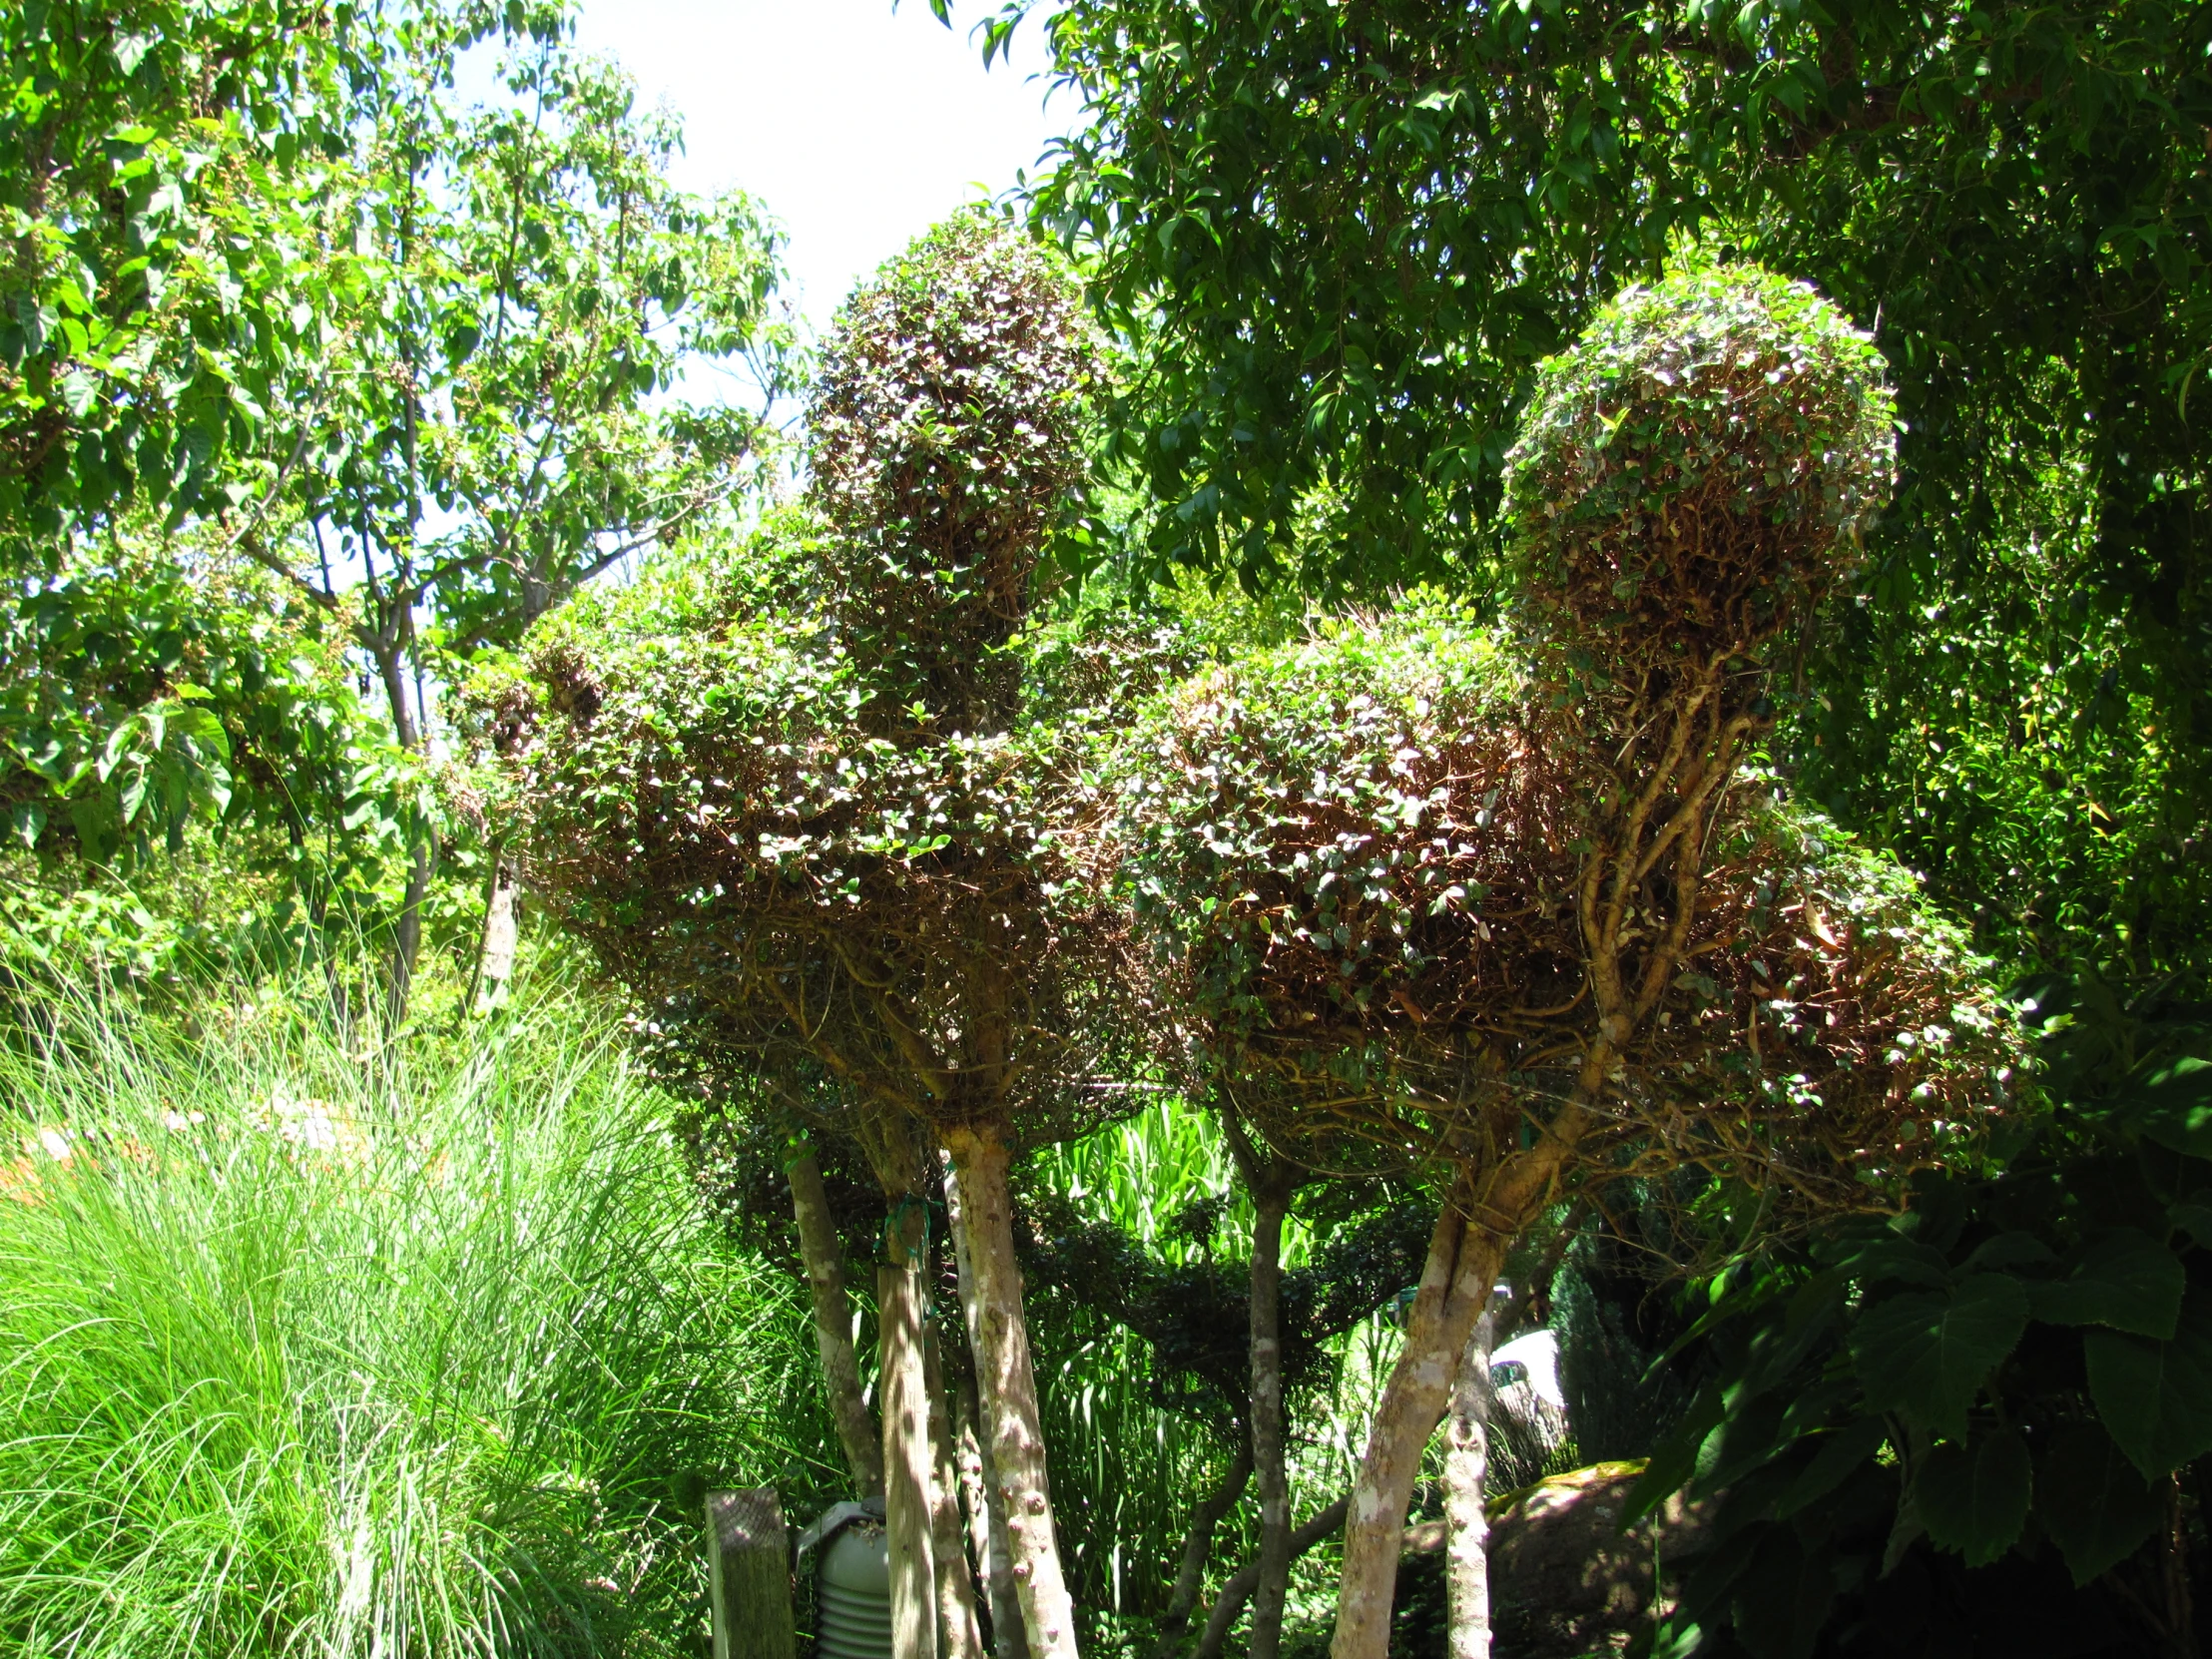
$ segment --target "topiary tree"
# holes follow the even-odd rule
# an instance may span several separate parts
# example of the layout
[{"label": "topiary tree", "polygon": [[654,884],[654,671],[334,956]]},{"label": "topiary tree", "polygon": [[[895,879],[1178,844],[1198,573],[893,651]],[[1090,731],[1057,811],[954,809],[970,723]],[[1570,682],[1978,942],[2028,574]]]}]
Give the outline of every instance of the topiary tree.
[{"label": "topiary tree", "polygon": [[[850,299],[829,344],[815,401],[809,512],[776,520],[733,558],[701,559],[558,615],[531,636],[518,670],[478,692],[490,728],[506,733],[503,773],[531,874],[559,916],[638,994],[661,1037],[725,1064],[818,1068],[860,1109],[854,1125],[888,1192],[914,1191],[931,1136],[953,1154],[977,1370],[1030,1647],[1038,1657],[1074,1653],[1073,1612],[1057,1556],[1011,1228],[1007,1160],[1019,1145],[1090,1121],[1114,1094],[1091,1087],[1117,1024],[1117,921],[1078,881],[1063,765],[1085,716],[1029,681],[1019,640],[1046,536],[1079,469],[1078,427],[1092,353],[1069,282],[1043,255],[976,217],[932,231]],[[898,1399],[885,1397],[884,1428],[896,1533],[900,1445],[915,1444]],[[928,1576],[917,1566],[898,1590],[903,1653],[924,1639],[911,1614]],[[886,1368],[897,1351],[893,1310],[884,1310]]]},{"label": "topiary tree", "polygon": [[1115,759],[1120,887],[1198,1035],[1225,1073],[1263,1079],[1289,1134],[1361,1133],[1432,1165],[1446,1194],[1397,1361],[1377,1411],[1348,1521],[1335,1654],[1381,1659],[1400,1532],[1418,1461],[1508,1249],[1549,1205],[1593,1185],[1691,1163],[1758,1190],[1761,1222],[1893,1202],[1901,1178],[1996,1107],[2011,1048],[1955,931],[1925,907],[1909,874],[1853,846],[1751,764],[1771,718],[1770,669],[1821,598],[1843,580],[1891,475],[1891,408],[1872,343],[1810,290],[1755,270],[1702,267],[1619,296],[1572,349],[1544,366],[1507,473],[1521,600],[1504,632],[1430,597],[1193,677],[1157,699]]}]

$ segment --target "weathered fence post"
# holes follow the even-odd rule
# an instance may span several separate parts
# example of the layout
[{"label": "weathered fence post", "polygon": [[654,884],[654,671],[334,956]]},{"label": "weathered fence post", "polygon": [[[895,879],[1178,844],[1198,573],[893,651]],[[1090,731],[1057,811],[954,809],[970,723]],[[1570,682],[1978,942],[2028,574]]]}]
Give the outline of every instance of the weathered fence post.
[{"label": "weathered fence post", "polygon": [[792,1605],[790,1557],[786,1525],[778,1496],[774,1488],[710,1491],[705,1498],[709,1538],[714,1659],[796,1659],[796,1638]]}]

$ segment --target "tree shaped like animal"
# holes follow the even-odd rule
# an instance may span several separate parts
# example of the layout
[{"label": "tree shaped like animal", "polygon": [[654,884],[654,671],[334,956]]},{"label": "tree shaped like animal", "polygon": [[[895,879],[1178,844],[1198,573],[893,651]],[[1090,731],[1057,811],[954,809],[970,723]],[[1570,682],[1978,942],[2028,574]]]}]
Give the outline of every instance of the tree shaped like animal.
[{"label": "tree shaped like animal", "polygon": [[1119,878],[1195,1041],[1250,1099],[1273,1102],[1287,1140],[1329,1130],[1373,1136],[1439,1171],[1448,1194],[1352,1499],[1335,1649],[1338,1659],[1381,1659],[1400,1533],[1417,1464],[1508,1248],[1551,1204],[1627,1174],[1696,1163],[1756,1192],[1762,1217],[1889,1203],[1900,1178],[1998,1106],[2012,1049],[1956,932],[1923,907],[1913,878],[1798,808],[1755,761],[1771,717],[1770,674],[1818,602],[1844,579],[1892,476],[1892,409],[1873,344],[1809,289],[1752,269],[1703,267],[1621,294],[1570,351],[1544,365],[1508,470],[1520,599],[1503,632],[1429,599],[1199,675],[1161,695],[1118,752]]},{"label": "tree shaped like animal", "polygon": [[1037,1659],[1074,1653],[1073,1613],[1056,1550],[1011,1228],[1007,1160],[1022,1141],[1066,1133],[1108,1101],[1102,1051],[1127,1000],[1112,990],[1119,927],[1073,866],[1062,778],[1083,718],[1042,716],[1019,639],[1041,550],[1079,467],[1078,424],[1093,357],[1071,286],[1043,254],[974,218],[931,232],[852,297],[830,341],[812,412],[812,515],[775,522],[735,559],[700,561],[554,617],[530,639],[520,671],[476,693],[497,746],[532,880],[643,1001],[661,1039],[727,1064],[817,1068],[873,1117],[872,1140],[920,1152],[929,1133],[953,1153],[972,1288],[970,1324],[1023,1614]]}]

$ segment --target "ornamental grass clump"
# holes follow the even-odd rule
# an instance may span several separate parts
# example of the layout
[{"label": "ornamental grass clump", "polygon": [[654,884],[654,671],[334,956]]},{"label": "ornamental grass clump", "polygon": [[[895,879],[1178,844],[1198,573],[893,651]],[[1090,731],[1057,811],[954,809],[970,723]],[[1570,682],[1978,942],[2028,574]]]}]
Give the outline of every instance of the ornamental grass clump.
[{"label": "ornamental grass clump", "polygon": [[[1065,705],[1028,681],[1016,640],[1046,535],[1071,480],[1091,351],[1071,284],[1043,254],[973,217],[931,232],[854,296],[840,317],[812,414],[815,472],[806,511],[774,520],[734,554],[673,564],[626,590],[579,601],[533,634],[518,668],[476,687],[480,723],[500,755],[493,810],[513,816],[534,884],[641,1000],[650,1037],[706,1069],[826,1080],[889,1193],[913,1192],[929,1144],[947,1146],[957,1168],[976,1360],[1030,1645],[1037,1656],[1073,1653],[1073,1614],[1056,1551],[1013,1245],[1006,1173],[1014,1149],[1096,1121],[1115,1033],[1132,999],[1116,990],[1121,924],[1079,876],[1063,779],[1083,714],[1030,719],[1024,710]],[[894,1535],[927,1547],[899,1522],[900,1463],[926,1464],[910,1414],[886,1398],[884,1433]],[[894,1552],[894,1609],[905,1646],[923,1643],[925,1567]]]},{"label": "ornamental grass clump", "polygon": [[1747,763],[1770,721],[1765,662],[1851,568],[1860,526],[1892,473],[1888,403],[1871,345],[1811,291],[1756,271],[1703,269],[1627,293],[1541,375],[1537,407],[1507,470],[1524,604],[1502,634],[1431,598],[1203,673],[1160,696],[1115,759],[1120,887],[1156,957],[1186,1045],[1288,1145],[1362,1135],[1436,1171],[1447,1198],[1354,1491],[1336,1636],[1338,1659],[1380,1659],[1386,1646],[1398,1538],[1419,1460],[1508,1248],[1552,1204],[1631,1174],[1695,1164],[1757,1191],[1767,1223],[1895,1202],[1904,1177],[1998,1106],[2014,1046],[1955,929],[1929,910],[1910,876],[1802,810]]}]

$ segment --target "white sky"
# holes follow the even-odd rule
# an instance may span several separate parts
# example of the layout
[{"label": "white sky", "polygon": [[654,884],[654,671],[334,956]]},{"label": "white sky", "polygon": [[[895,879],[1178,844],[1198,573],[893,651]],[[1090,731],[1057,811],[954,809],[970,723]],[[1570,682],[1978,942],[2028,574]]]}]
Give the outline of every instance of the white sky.
[{"label": "white sky", "polygon": [[1073,95],[1047,96],[1037,21],[1023,23],[1011,65],[999,60],[987,74],[967,33],[986,12],[983,0],[955,4],[951,31],[936,22],[922,1],[844,0],[582,0],[576,37],[581,48],[613,55],[636,78],[644,105],[665,100],[683,116],[687,152],[675,173],[680,186],[702,194],[736,185],[756,198],[787,227],[791,293],[819,332],[852,284],[927,226],[964,204],[1005,190],[1079,114]]}]

